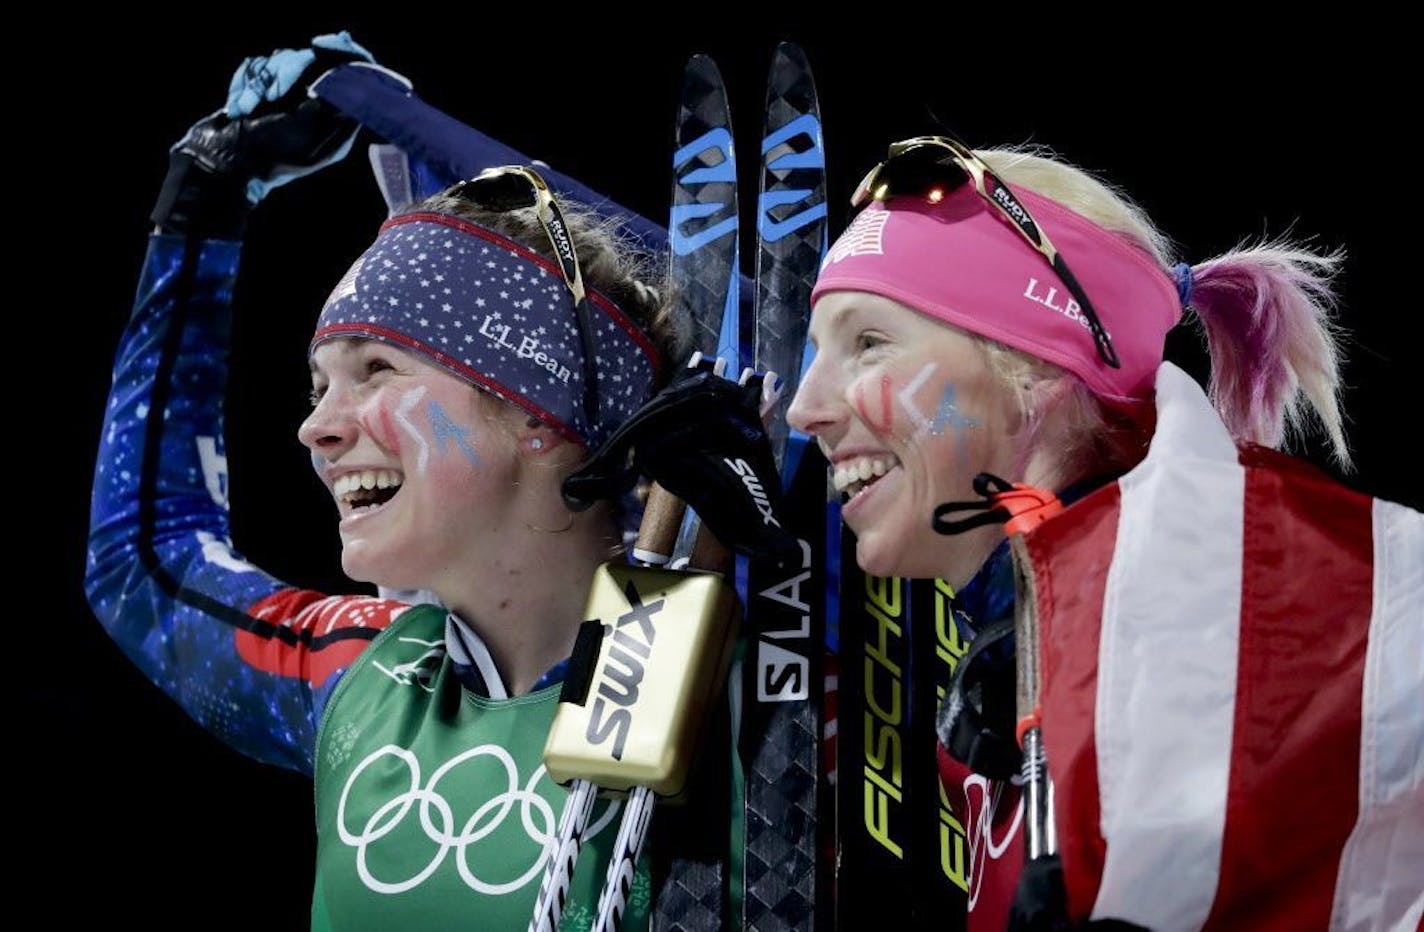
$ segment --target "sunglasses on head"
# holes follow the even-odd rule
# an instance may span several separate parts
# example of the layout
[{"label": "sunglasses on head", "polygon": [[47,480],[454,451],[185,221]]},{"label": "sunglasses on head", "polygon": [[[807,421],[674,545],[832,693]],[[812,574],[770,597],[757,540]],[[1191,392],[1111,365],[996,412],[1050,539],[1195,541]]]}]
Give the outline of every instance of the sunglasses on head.
[{"label": "sunglasses on head", "polygon": [[935,204],[968,181],[979,194],[999,211],[1033,248],[1043,255],[1078,304],[1093,336],[1099,357],[1111,368],[1120,368],[1120,362],[1109,336],[1090,301],[1063,258],[1017,196],[968,146],[948,136],[922,136],[891,143],[886,159],[871,169],[857,187],[852,197],[852,207],[860,209],[873,200],[884,201],[893,196],[921,197]]},{"label": "sunglasses on head", "polygon": [[447,194],[467,201],[485,210],[503,212],[534,207],[540,225],[548,238],[566,284],[574,299],[576,318],[583,349],[584,409],[587,425],[590,430],[596,425],[599,406],[596,364],[597,348],[591,305],[587,300],[576,250],[563,215],[546,182],[539,173],[525,166],[503,166],[487,169],[474,178],[460,182],[448,189]]}]

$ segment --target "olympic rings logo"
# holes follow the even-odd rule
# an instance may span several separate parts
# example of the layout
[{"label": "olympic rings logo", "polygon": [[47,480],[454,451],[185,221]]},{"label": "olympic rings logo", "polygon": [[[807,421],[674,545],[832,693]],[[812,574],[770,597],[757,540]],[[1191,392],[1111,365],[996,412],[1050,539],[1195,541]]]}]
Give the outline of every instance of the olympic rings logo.
[{"label": "olympic rings logo", "polygon": [[[419,761],[411,751],[389,744],[369,754],[352,772],[343,789],[337,808],[337,828],[342,842],[356,849],[356,870],[364,885],[377,893],[392,894],[405,892],[419,886],[439,869],[452,850],[460,877],[470,888],[481,894],[498,896],[520,889],[541,874],[557,837],[557,819],[549,802],[534,789],[547,773],[542,763],[521,786],[517,767],[509,752],[499,745],[487,744],[468,749],[439,766],[422,787]],[[536,853],[532,864],[514,880],[496,883],[478,876],[469,862],[469,850],[502,826],[517,802],[520,822]],[[481,804],[456,832],[456,817],[448,801],[435,788],[456,766],[479,757],[490,757],[505,770],[507,788]],[[418,803],[419,826],[436,848],[430,860],[412,876],[397,881],[374,876],[369,861],[372,848],[401,825]],[[402,761],[409,772],[409,784],[405,792],[379,806],[357,832],[347,825],[346,807],[351,791],[364,770],[387,756]],[[591,826],[585,837],[593,838],[611,822],[621,805],[615,800]]]}]

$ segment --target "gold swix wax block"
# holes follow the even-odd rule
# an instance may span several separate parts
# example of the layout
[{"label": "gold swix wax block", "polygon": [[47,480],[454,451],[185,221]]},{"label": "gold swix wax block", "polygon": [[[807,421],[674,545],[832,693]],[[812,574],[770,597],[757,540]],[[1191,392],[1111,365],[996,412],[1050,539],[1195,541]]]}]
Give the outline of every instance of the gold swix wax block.
[{"label": "gold swix wax block", "polygon": [[736,593],[719,573],[670,570],[608,563],[596,569],[578,642],[543,756],[550,776],[561,783],[584,778],[607,790],[623,791],[644,784],[661,796],[676,796],[683,789],[702,725],[721,691],[741,614]]}]

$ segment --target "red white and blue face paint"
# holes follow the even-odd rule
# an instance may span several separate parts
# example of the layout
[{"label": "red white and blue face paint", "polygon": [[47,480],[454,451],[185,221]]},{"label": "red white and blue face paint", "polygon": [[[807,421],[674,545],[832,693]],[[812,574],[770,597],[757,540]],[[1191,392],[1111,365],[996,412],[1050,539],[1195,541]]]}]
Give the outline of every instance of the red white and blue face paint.
[{"label": "red white and blue face paint", "polygon": [[599,407],[596,424],[588,424],[583,409],[583,348],[572,298],[557,265],[508,238],[461,218],[437,212],[417,212],[397,217],[384,224],[375,242],[354,264],[333,290],[321,313],[311,351],[330,338],[359,337],[379,340],[420,354],[468,382],[521,407],[571,440],[594,447],[647,400],[655,373],[656,353],[649,338],[604,295],[590,290],[587,299],[595,310]]},{"label": "red white and blue face paint", "polygon": [[1013,394],[1004,390],[988,363],[981,343],[957,327],[946,326],[913,308],[872,293],[837,290],[818,299],[809,331],[818,349],[787,414],[792,426],[816,437],[831,464],[833,487],[846,496],[840,516],[856,535],[856,557],[862,568],[875,575],[942,576],[962,585],[982,559],[982,554],[954,553],[944,537],[935,534],[925,517],[942,501],[973,496],[973,477],[980,471],[1011,475],[1021,453],[1022,420]]},{"label": "red white and blue face paint", "polygon": [[419,354],[363,337],[326,341],[312,354],[315,408],[299,430],[299,439],[312,451],[314,469],[337,503],[343,569],[349,577],[394,589],[449,589],[452,569],[490,560],[490,542],[501,539],[499,534],[470,534],[471,527],[498,528],[510,525],[518,497],[510,494],[521,470],[514,434],[508,428],[519,420],[515,409],[493,408],[488,395]]}]

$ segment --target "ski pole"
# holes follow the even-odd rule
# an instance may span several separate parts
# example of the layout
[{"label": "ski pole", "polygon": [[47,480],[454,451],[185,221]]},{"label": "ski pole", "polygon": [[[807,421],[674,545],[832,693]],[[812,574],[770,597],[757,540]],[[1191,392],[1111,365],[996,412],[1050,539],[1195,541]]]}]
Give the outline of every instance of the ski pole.
[{"label": "ski pole", "polygon": [[1031,563],[1024,537],[1026,532],[1063,511],[1063,504],[1051,493],[1021,485],[1015,485],[988,496],[995,506],[1008,512],[1005,531],[1009,537],[1013,560],[1016,598],[1014,624],[1016,676],[1016,736],[1022,751],[1022,770],[1025,816],[1025,863],[1056,853],[1057,845],[1051,806],[1052,788],[1041,731],[1041,707],[1040,632]]},{"label": "ski pole", "polygon": [[[552,778],[573,788],[541,889],[530,928],[534,932],[556,928],[583,843],[589,794],[601,789],[629,794],[599,908],[601,927],[614,929],[622,914],[657,795],[676,796],[682,792],[701,725],[716,698],[730,660],[740,608],[734,592],[719,572],[684,572],[609,563],[597,569],[579,636],[543,759]],[[675,537],[682,504],[669,495],[674,506],[646,509],[639,544],[661,545]],[[711,369],[715,364],[694,356],[693,365]]]},{"label": "ski pole", "polygon": [[561,815],[557,836],[541,884],[528,932],[556,932],[587,825],[597,797],[597,788],[587,781],[575,781]]},{"label": "ski pole", "polygon": [[[985,501],[944,503],[936,508],[932,525],[938,534],[955,534],[977,527],[1002,523],[1011,546],[1015,589],[1014,631],[1016,675],[1015,693],[1016,737],[1022,753],[1020,769],[1024,804],[1025,863],[1056,853],[1057,845],[1051,806],[1052,790],[1041,729],[1041,705],[1040,637],[1034,576],[1024,534],[1065,510],[1060,500],[1050,492],[1008,481],[989,473],[979,473],[973,481],[974,490]],[[967,511],[980,513],[967,518],[950,520],[948,514]]]},{"label": "ski pole", "polygon": [[[614,932],[617,928],[627,901],[636,867],[649,826],[656,797],[644,785],[634,788],[623,816],[623,825],[631,828],[626,832],[620,830],[599,904],[593,932]],[[690,522],[691,534],[681,538],[672,555],[673,564],[686,563],[694,569],[725,573],[731,562],[731,552],[703,527],[700,518],[693,514]],[[767,417],[780,398],[779,382],[774,372],[763,376],[760,414],[763,418]],[[746,385],[753,376],[753,371],[749,368],[740,373],[739,384]]]}]

